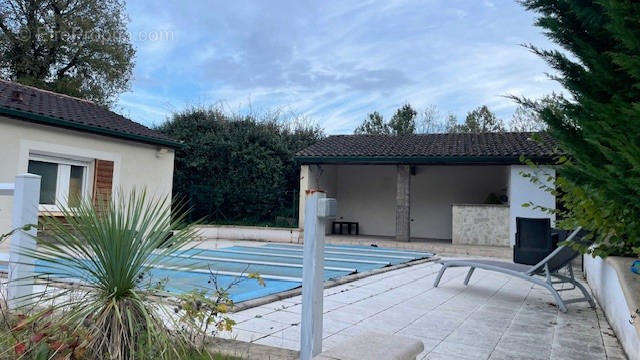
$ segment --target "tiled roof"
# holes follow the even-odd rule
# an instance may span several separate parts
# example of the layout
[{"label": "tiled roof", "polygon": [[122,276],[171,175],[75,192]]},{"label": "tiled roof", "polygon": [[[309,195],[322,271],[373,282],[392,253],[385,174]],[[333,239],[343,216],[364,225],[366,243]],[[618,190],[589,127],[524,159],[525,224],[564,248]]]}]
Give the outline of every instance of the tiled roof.
[{"label": "tiled roof", "polygon": [[559,153],[555,152],[555,141],[545,133],[508,132],[504,133],[465,134],[458,133],[446,134],[422,134],[394,136],[390,135],[338,135],[330,136],[297,153],[297,159],[303,163],[465,163],[520,163],[520,156],[539,161],[550,162]]},{"label": "tiled roof", "polygon": [[90,101],[31,87],[0,79],[0,114],[21,118],[26,120],[54,125],[107,135],[126,138],[143,142],[170,145],[179,144],[167,136],[115,113]]}]

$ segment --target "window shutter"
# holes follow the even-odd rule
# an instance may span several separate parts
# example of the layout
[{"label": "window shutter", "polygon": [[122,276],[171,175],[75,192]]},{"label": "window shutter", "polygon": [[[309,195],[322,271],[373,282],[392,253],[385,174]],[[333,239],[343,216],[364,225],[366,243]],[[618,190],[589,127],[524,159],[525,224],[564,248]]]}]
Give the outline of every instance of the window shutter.
[{"label": "window shutter", "polygon": [[107,205],[111,198],[113,181],[114,161],[100,160],[96,159],[94,169],[93,198],[94,205],[97,207],[101,207]]}]

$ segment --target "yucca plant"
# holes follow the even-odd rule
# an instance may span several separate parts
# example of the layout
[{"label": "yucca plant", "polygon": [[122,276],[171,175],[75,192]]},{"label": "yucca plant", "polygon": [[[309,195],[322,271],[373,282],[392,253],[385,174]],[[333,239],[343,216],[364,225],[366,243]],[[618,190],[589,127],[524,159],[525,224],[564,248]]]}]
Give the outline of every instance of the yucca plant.
[{"label": "yucca plant", "polygon": [[[168,197],[160,198],[148,196],[147,191],[132,191],[100,205],[87,201],[76,202],[76,207],[60,206],[61,217],[47,216],[40,222],[46,230],[46,235],[39,238],[36,250],[24,250],[25,255],[36,259],[39,280],[49,282],[79,281],[78,287],[61,290],[60,286],[50,287],[41,293],[30,296],[30,301],[64,316],[56,318],[55,327],[84,334],[73,344],[90,354],[89,358],[102,358],[122,360],[135,358],[176,359],[186,349],[184,340],[168,325],[173,318],[166,307],[157,301],[163,290],[143,279],[152,267],[162,265],[163,259],[182,250],[197,238],[193,225],[184,225],[185,212],[171,203]],[[56,332],[54,328],[47,328],[48,333]],[[178,226],[182,229],[178,232],[172,232]]]}]

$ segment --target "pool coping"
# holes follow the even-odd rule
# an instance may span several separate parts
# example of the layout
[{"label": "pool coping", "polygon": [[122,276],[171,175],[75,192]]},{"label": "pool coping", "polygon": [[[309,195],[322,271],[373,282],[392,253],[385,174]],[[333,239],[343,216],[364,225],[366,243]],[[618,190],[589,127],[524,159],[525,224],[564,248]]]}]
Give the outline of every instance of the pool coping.
[{"label": "pool coping", "polygon": [[[348,275],[335,279],[329,280],[324,282],[324,289],[330,288],[359,280],[370,276],[420,264],[440,260],[439,256],[435,254],[433,256],[404,263],[388,266],[367,271]],[[260,298],[248,300],[235,304],[230,312],[233,313],[271,303],[277,301],[297,296],[302,293],[302,286],[293,289],[265,296]]]}]

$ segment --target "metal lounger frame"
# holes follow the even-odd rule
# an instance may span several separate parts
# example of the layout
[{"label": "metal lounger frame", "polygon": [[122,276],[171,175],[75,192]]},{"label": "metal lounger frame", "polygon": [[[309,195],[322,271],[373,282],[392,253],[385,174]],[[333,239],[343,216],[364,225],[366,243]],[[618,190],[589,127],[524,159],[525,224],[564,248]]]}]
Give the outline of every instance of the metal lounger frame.
[{"label": "metal lounger frame", "polygon": [[[567,312],[566,304],[580,302],[588,302],[592,308],[595,308],[595,302],[584,286],[575,279],[573,269],[571,264],[573,259],[571,259],[554,271],[550,271],[549,262],[559,255],[564,248],[564,245],[555,250],[537,264],[532,266],[526,271],[518,271],[494,264],[488,264],[482,263],[482,260],[468,260],[460,259],[444,260],[440,262],[442,266],[434,282],[434,287],[437,287],[445,270],[450,267],[470,267],[464,280],[464,286],[468,285],[470,279],[476,268],[498,272],[517,277],[543,287],[547,289],[554,297],[557,305],[562,312]],[[572,290],[578,288],[582,293],[584,297],[565,300],[559,295],[561,291]],[[564,289],[556,289],[553,285],[566,283],[573,285],[573,287]],[[558,273],[561,270],[568,266],[569,276],[562,275]],[[581,228],[577,228],[566,240],[570,240],[577,235]],[[559,279],[555,282],[553,278]],[[535,276],[545,276],[541,278]],[[505,262],[506,266],[510,264]]]}]

